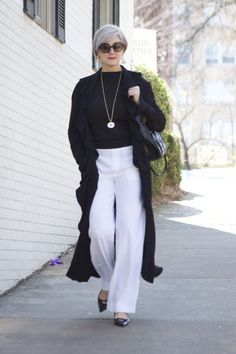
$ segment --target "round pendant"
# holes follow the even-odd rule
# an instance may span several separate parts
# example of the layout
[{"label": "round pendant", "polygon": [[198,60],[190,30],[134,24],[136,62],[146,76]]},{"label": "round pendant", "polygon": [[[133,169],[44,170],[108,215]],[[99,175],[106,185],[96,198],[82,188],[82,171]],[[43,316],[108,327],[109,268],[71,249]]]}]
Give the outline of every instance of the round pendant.
[{"label": "round pendant", "polygon": [[114,128],[115,127],[115,123],[113,122],[108,122],[107,125],[108,128]]}]

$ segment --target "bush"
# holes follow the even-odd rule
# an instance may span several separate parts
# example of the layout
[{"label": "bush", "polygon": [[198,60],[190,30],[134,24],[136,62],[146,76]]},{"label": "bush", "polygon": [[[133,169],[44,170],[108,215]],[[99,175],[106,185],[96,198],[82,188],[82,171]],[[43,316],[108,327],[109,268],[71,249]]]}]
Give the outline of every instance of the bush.
[{"label": "bush", "polygon": [[[161,195],[166,194],[166,191],[172,190],[179,190],[179,186],[181,181],[181,167],[180,148],[179,139],[174,136],[172,132],[168,130],[170,125],[170,121],[172,109],[171,102],[167,86],[163,79],[162,79],[154,72],[150,70],[143,66],[139,66],[135,68],[135,70],[142,73],[143,77],[151,84],[156,101],[158,105],[162,111],[165,115],[167,121],[166,128],[163,132],[162,135],[167,146],[167,170],[165,174],[161,176],[157,176],[153,174],[153,194],[154,198]],[[155,171],[159,173],[163,170],[164,164],[163,159],[153,162],[152,161],[152,166]]]},{"label": "bush", "polygon": [[166,118],[167,122],[166,127],[168,129],[170,124],[170,120],[172,109],[169,93],[165,81],[159,77],[156,73],[149,69],[144,66],[136,66],[135,71],[141,72],[143,77],[148,81],[149,81],[152,87],[155,98],[158,105],[164,114]]}]

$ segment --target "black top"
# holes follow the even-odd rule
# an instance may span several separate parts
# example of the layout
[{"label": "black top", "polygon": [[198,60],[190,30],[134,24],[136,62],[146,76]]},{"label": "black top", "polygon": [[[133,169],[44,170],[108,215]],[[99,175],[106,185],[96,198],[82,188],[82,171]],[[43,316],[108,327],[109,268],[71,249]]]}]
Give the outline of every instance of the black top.
[{"label": "black top", "polygon": [[[119,89],[115,105],[114,112],[113,121],[115,124],[115,128],[108,128],[107,124],[109,121],[107,115],[102,92],[101,80],[99,79],[89,103],[88,112],[88,121],[92,137],[96,148],[101,148],[105,149],[112,148],[119,148],[131,145],[131,136],[129,124],[129,115],[122,100],[121,93],[121,89]],[[113,102],[119,80],[120,72],[102,72],[103,78],[104,88],[109,114],[111,115]]]}]

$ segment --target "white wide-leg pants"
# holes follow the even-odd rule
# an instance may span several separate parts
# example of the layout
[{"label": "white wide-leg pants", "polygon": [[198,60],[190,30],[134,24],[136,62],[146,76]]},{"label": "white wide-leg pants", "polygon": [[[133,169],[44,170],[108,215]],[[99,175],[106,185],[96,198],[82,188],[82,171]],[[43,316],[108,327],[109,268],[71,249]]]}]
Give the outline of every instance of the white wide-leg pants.
[{"label": "white wide-leg pants", "polygon": [[134,313],[135,311],[138,294],[143,252],[143,246],[145,230],[145,212],[142,199],[140,175],[138,170],[133,164],[133,157],[132,146],[114,149],[98,149],[99,156],[97,160],[97,165],[99,176],[98,187],[91,207],[89,221],[89,236],[91,240],[91,244],[90,249],[92,262],[101,279],[101,285],[102,289],[109,291],[107,309],[112,312],[121,312]]}]

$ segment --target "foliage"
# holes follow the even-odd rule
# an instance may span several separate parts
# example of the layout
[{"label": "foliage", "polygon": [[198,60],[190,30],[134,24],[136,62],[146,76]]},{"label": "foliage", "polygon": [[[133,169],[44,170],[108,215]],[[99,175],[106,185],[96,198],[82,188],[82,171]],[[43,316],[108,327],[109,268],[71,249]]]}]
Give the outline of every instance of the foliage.
[{"label": "foliage", "polygon": [[135,67],[135,71],[141,72],[143,77],[148,81],[151,83],[152,88],[156,101],[156,102],[164,114],[166,118],[167,122],[167,127],[171,126],[170,125],[171,109],[172,106],[170,97],[167,86],[164,80],[158,75],[153,71],[142,65]]},{"label": "foliage", "polygon": [[[154,197],[163,194],[168,187],[173,187],[174,189],[178,189],[181,181],[181,169],[180,146],[179,139],[173,135],[173,133],[167,129],[165,129],[162,134],[162,135],[167,146],[167,170],[165,174],[161,176],[157,176],[153,174],[153,193]],[[154,72],[150,70],[143,66],[138,66],[134,70],[141,72],[144,78],[149,81],[152,87],[155,98],[158,105],[162,111],[165,115],[167,122],[167,127],[169,127],[172,108],[171,102],[167,86],[164,80],[161,78]],[[162,171],[164,166],[164,161],[162,159],[151,163],[153,168],[158,174]]]}]

